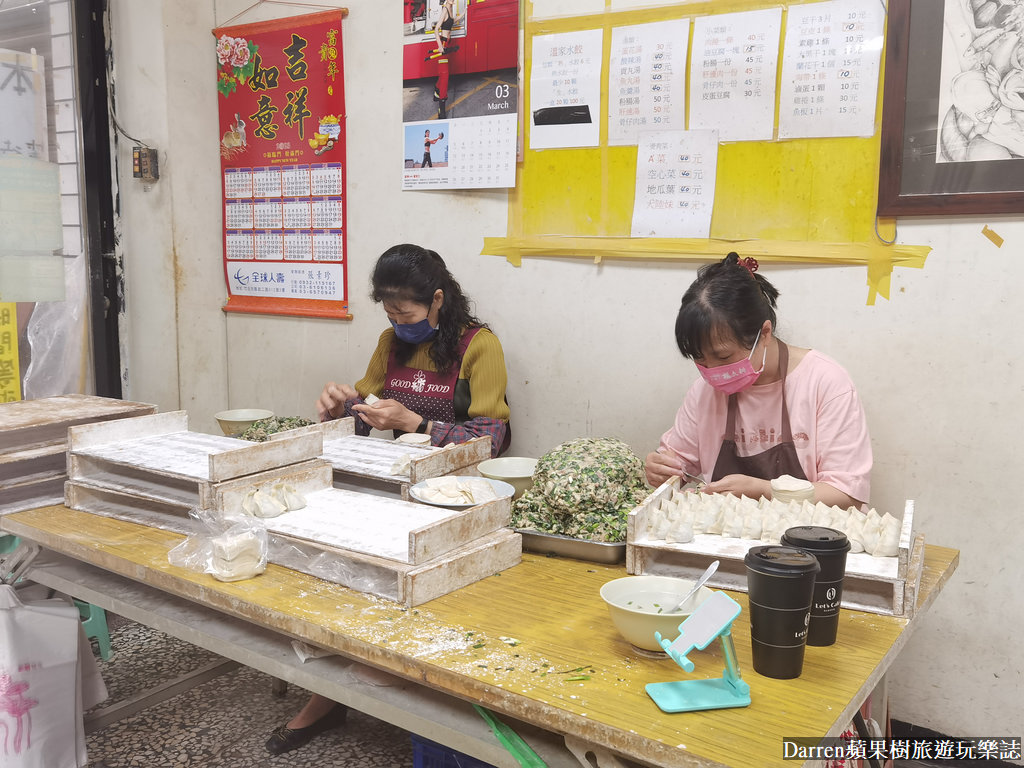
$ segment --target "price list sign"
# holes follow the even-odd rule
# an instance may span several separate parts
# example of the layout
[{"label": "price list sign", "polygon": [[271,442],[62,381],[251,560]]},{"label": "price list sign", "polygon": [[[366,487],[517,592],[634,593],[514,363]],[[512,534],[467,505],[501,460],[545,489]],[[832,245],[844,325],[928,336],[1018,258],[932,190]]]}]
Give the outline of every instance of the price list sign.
[{"label": "price list sign", "polygon": [[717,174],[718,132],[711,130],[647,132],[641,136],[637,152],[636,188],[631,233],[631,237],[709,238]]},{"label": "price list sign", "polygon": [[701,17],[695,21],[690,81],[690,129],[718,129],[721,141],[772,140],[774,130],[775,104],[775,87],[781,26],[781,8]]},{"label": "price list sign", "polygon": [[529,145],[531,149],[542,149],[598,146],[600,135],[601,95],[602,29],[536,36],[532,39],[531,104]]},{"label": "price list sign", "polygon": [[224,222],[224,264],[228,295],[224,311],[327,317],[348,317],[347,287],[344,100],[341,40],[342,11],[332,11],[214,30],[218,62],[217,79]]},{"label": "price list sign", "polygon": [[639,132],[654,130],[680,130],[685,128],[685,77],[690,21],[684,19],[664,22],[613,28],[612,33],[608,89],[608,145],[637,145]]},{"label": "price list sign", "polygon": [[830,2],[791,6],[789,10],[784,48],[779,107],[779,138],[870,136],[874,133],[880,57],[883,40],[884,8],[872,0],[834,0]]}]

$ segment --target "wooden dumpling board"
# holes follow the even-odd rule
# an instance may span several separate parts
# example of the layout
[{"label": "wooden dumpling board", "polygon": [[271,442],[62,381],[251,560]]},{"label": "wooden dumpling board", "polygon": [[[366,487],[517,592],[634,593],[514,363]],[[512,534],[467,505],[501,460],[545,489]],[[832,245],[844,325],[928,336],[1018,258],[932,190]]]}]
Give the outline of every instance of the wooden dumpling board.
[{"label": "wooden dumpling board", "polygon": [[57,504],[63,500],[65,482],[67,475],[67,435],[69,426],[100,421],[129,418],[155,413],[155,405],[77,394],[0,404],[0,515],[32,508]]},{"label": "wooden dumpling board", "polygon": [[160,501],[210,508],[215,502],[218,483],[257,476],[262,473],[279,471],[288,467],[317,459],[322,451],[322,440],[319,434],[307,434],[275,442],[254,443],[233,438],[187,431],[187,414],[182,410],[124,421],[73,427],[69,430],[68,473],[70,482]]},{"label": "wooden dumpling board", "polygon": [[[429,478],[455,473],[476,474],[475,466],[490,457],[490,437],[485,436],[441,448],[403,443],[392,439],[356,435],[352,416],[270,435],[270,441],[283,439],[289,436],[318,432],[323,435],[324,458],[330,461],[335,471],[335,484],[339,487],[360,490],[360,484],[364,482],[384,487],[394,486],[394,491],[405,497],[408,486]],[[393,469],[406,455],[410,458],[408,471],[397,472]]]},{"label": "wooden dumpling board", "polygon": [[414,565],[347,550],[335,549],[325,545],[272,533],[269,537],[269,558],[271,562],[364,592],[395,601],[411,608],[456,590],[518,564],[522,557],[521,535],[508,529],[500,529],[472,541],[460,548],[418,565]]},{"label": "wooden dumpling board", "polygon": [[[653,492],[630,513],[627,522],[627,551],[626,565],[628,573],[696,578],[715,560],[720,560],[719,568],[708,584],[715,587],[746,592],[747,582],[744,558],[750,548],[764,544],[761,540],[742,539],[714,534],[697,534],[692,542],[669,544],[662,540],[652,541],[645,538],[650,516],[662,499],[670,497],[679,486],[677,477]],[[848,554],[841,607],[888,615],[903,616],[913,607],[906,604],[907,587],[920,578],[919,563],[917,574],[911,570],[915,540],[913,519],[914,501],[908,500],[904,509],[898,554],[892,557],[875,557],[865,553]]]},{"label": "wooden dumpling board", "polygon": [[80,424],[127,418],[156,413],[156,405],[81,394],[68,394],[38,399],[18,401],[0,404],[0,454],[42,445],[58,444],[62,446],[66,443],[68,426]]},{"label": "wooden dumpling board", "polygon": [[465,546],[472,541],[508,525],[510,514],[510,499],[503,498],[459,510],[421,504],[334,488],[328,488],[305,495],[306,507],[265,520],[269,532],[324,545],[336,550],[353,551],[403,563],[418,565]]}]

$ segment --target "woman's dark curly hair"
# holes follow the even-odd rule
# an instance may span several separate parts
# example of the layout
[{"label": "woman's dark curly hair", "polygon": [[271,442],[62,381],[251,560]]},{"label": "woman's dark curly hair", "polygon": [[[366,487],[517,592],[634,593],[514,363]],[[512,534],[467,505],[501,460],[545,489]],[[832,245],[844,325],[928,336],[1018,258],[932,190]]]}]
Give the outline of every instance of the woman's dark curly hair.
[{"label": "woman's dark curly hair", "polygon": [[729,329],[736,340],[747,347],[752,345],[765,320],[770,320],[773,333],[776,326],[776,303],[779,292],[768,280],[743,264],[735,252],[730,252],[722,261],[702,267],[694,281],[683,296],[675,327],[676,340],[681,353],[689,359],[701,358],[725,329]]},{"label": "woman's dark curly hair", "polygon": [[[390,248],[379,257],[373,272],[371,297],[376,303],[410,301],[427,307],[431,306],[437,289],[443,290],[444,300],[439,312],[437,333],[433,340],[429,355],[439,373],[448,372],[459,360],[459,344],[466,327],[487,327],[470,312],[469,301],[458,283],[448,270],[442,258],[434,251],[412,244],[400,244]],[[417,346],[396,338],[394,343],[397,360],[404,365],[411,358]]]}]

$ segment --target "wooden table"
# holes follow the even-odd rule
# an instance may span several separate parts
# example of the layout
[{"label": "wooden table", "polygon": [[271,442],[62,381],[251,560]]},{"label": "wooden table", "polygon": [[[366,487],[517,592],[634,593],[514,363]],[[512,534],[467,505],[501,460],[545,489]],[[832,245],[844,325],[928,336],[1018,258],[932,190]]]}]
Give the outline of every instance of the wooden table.
[{"label": "wooden table", "polygon": [[[605,582],[625,575],[624,568],[525,554],[520,565],[412,609],[273,565],[259,578],[228,584],[169,565],[166,552],[183,538],[178,534],[55,506],[0,517],[0,527],[50,550],[159,591],[280,635],[301,639],[459,700],[478,703],[498,713],[553,733],[577,738],[600,756],[606,753],[657,766],[793,766],[782,758],[782,737],[838,736],[887,670],[958,564],[958,550],[927,546],[916,614],[911,619],[842,610],[837,644],[829,647],[807,647],[802,677],[784,681],[762,677],[752,670],[746,594],[730,593],[745,609],[732,627],[741,671],[752,691],[750,707],[669,715],[662,713],[644,691],[645,683],[701,677],[720,677],[724,664],[718,644],[690,655],[697,668],[690,677],[671,661],[640,656],[614,630],[598,591]],[[425,721],[416,732],[458,748],[457,727],[436,732]],[[516,766],[498,750],[479,757],[501,765]],[[336,698],[359,707],[359,700],[340,688]]]}]

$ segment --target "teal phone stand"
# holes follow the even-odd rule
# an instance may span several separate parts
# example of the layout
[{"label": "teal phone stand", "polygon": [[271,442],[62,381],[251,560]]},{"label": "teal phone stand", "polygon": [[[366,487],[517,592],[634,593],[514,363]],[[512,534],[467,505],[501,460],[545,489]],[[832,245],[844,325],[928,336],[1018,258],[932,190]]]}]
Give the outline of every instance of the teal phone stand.
[{"label": "teal phone stand", "polygon": [[694,671],[694,663],[686,657],[692,649],[704,650],[716,637],[721,639],[726,666],[722,678],[651,683],[645,686],[645,690],[661,710],[670,713],[748,706],[751,702],[749,685],[741,679],[731,631],[732,624],[741,611],[741,606],[723,592],[717,591],[700,605],[678,628],[679,636],[671,642],[656,632],[655,637],[670,658],[686,672]]}]

